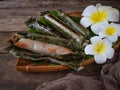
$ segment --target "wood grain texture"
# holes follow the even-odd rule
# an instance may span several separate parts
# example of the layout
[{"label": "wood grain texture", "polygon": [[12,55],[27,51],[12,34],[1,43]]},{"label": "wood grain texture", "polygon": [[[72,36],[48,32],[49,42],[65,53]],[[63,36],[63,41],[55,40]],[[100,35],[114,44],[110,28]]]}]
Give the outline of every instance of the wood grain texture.
[{"label": "wood grain texture", "polygon": [[[57,73],[55,72],[49,73],[51,72],[47,73],[30,73],[20,72],[16,71],[15,67],[13,66],[15,66],[16,58],[13,57],[13,56],[6,54],[0,54],[0,62],[1,60],[0,65],[0,90],[35,90],[36,87],[40,84],[44,82],[47,82],[52,81],[65,76],[69,73],[72,73],[80,75],[87,75],[91,76],[95,75],[99,75],[99,71],[101,67],[102,66],[96,65],[98,64],[93,64],[86,67],[85,66],[85,70],[80,71],[82,72],[77,72],[73,70],[59,71]],[[95,67],[97,68],[94,68]],[[94,69],[91,69],[92,68]]]},{"label": "wood grain texture", "polygon": [[[60,9],[66,12],[69,11],[83,11],[85,7],[92,4],[95,5],[96,3],[100,3],[104,5],[109,5],[114,7],[120,10],[120,1],[118,0],[0,0],[0,90],[35,90],[36,87],[40,84],[44,82],[48,82],[59,78],[63,77],[69,73],[73,73],[81,75],[99,75],[99,71],[101,67],[95,64],[86,67],[86,69],[80,72],[76,72],[72,70],[62,71],[63,72],[41,73],[24,73],[16,71],[14,67],[15,62],[15,58],[12,56],[8,54],[3,50],[7,45],[7,41],[11,38],[13,34],[19,31],[27,31],[28,28],[26,27],[24,23],[30,16],[39,17],[39,12],[42,12],[48,10],[55,10]],[[97,68],[94,68],[95,67]]]},{"label": "wood grain texture", "polygon": [[[106,5],[110,5],[119,9],[120,9],[120,1],[118,0],[2,0],[4,1],[0,1],[0,31],[17,31],[15,30],[21,31],[26,30],[26,28],[24,22],[25,20],[31,16],[39,16],[39,12],[42,12],[48,10],[55,10],[60,9],[64,11],[83,11],[84,8],[89,5],[92,4],[100,3]],[[7,24],[7,28],[6,26]]]}]

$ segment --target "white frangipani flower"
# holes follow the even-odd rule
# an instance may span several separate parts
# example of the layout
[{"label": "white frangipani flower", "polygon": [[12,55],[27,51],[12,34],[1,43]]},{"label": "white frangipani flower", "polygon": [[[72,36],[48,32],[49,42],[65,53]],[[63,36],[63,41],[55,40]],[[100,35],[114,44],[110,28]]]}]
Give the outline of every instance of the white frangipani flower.
[{"label": "white frangipani flower", "polygon": [[104,37],[108,38],[111,42],[114,42],[118,40],[118,36],[120,36],[120,24],[110,23],[111,24],[106,24],[103,26],[101,26],[101,31],[99,32],[99,36],[103,38]]},{"label": "white frangipani flower", "polygon": [[117,9],[113,8],[110,6],[103,6],[100,4],[95,5],[97,6],[91,5],[89,6],[85,8],[85,9],[82,14],[83,17],[82,17],[80,22],[82,26],[83,25],[85,27],[87,27],[91,25],[91,27],[92,31],[96,34],[98,34],[100,30],[100,26],[102,26],[107,23],[108,23],[108,21],[114,22],[118,22],[119,20],[119,11]]},{"label": "white frangipani flower", "polygon": [[94,55],[95,62],[99,64],[105,63],[107,59],[111,59],[113,57],[114,53],[114,49],[112,47],[112,43],[107,39],[103,39],[97,36],[95,36],[90,39],[91,43],[92,44],[87,45],[85,48],[85,54],[90,55]]}]

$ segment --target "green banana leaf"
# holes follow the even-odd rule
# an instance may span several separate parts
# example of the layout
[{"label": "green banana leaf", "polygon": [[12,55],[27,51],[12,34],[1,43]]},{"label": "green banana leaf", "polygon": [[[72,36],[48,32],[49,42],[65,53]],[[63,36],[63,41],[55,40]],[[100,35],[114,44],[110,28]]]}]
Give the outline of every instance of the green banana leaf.
[{"label": "green banana leaf", "polygon": [[82,62],[84,58],[84,53],[82,52],[71,54],[60,55],[54,54],[48,54],[38,53],[40,54],[36,53],[23,49],[19,48],[15,46],[14,45],[10,40],[11,45],[5,49],[7,51],[17,58],[22,58],[31,60],[36,61],[46,62],[50,62],[62,65],[66,65],[78,71],[81,66],[80,65],[81,61]]},{"label": "green banana leaf", "polygon": [[41,41],[46,43],[53,44],[66,47],[74,51],[78,51],[78,52],[83,50],[83,47],[77,43],[72,40],[69,40],[57,37],[49,36],[38,34],[24,33],[25,32],[21,33],[23,32],[19,33],[18,34],[18,35],[22,35],[25,39],[26,38],[34,40]]}]

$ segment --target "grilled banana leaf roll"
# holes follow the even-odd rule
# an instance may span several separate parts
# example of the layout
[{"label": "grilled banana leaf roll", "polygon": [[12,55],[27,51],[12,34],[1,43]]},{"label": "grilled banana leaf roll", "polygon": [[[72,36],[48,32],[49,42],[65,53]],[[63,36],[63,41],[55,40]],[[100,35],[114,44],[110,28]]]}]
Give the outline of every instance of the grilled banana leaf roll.
[{"label": "grilled banana leaf roll", "polygon": [[67,38],[70,40],[72,39],[77,42],[77,43],[82,44],[82,43],[85,39],[86,38],[81,35],[80,34],[80,33],[75,32],[72,28],[67,25],[61,20],[49,14],[45,14],[47,15],[44,15],[44,17],[48,22],[51,26],[53,26],[56,30],[62,34]]},{"label": "grilled banana leaf roll", "polygon": [[43,25],[38,23],[38,21],[36,20],[37,19],[32,17],[30,18],[25,22],[28,27],[29,29],[30,27],[29,32],[32,33],[36,33],[44,35],[53,36],[55,35],[51,32],[50,28],[48,29],[46,25],[46,27]]},{"label": "grilled banana leaf roll", "polygon": [[22,49],[18,47],[14,46],[11,46],[7,48],[7,51],[14,55],[15,57],[20,58],[28,59],[36,61],[40,59],[40,58],[47,57],[53,58],[61,61],[66,61],[71,62],[69,61],[75,62],[79,62],[83,60],[84,58],[84,53],[82,52],[70,54],[63,54],[65,55],[61,54],[55,54],[49,53],[51,54],[45,53],[41,53],[43,52],[39,53],[41,52],[37,53],[24,49]]},{"label": "grilled banana leaf roll", "polygon": [[73,40],[69,40],[57,37],[49,36],[38,34],[34,34],[21,32],[21,33],[16,34],[16,38],[20,38],[19,39],[24,37],[25,38],[26,38],[39,41],[51,44],[62,46],[66,47],[70,49],[75,52],[78,52],[82,50],[84,48],[82,47],[84,46],[80,45],[74,41]]},{"label": "grilled banana leaf roll", "polygon": [[62,19],[65,23],[71,27],[72,27],[72,29],[76,31],[85,37],[88,38],[90,35],[89,31],[81,25],[77,23],[73,20],[66,14],[62,12],[58,11],[56,11],[56,12],[60,19]]},{"label": "grilled banana leaf roll", "polygon": [[[53,58],[57,57],[57,59],[64,60],[64,59],[69,61],[70,60],[82,60],[80,59],[84,58],[84,54],[83,51],[75,52],[74,52],[70,49],[65,47],[51,44],[40,42],[41,41],[32,40],[24,38],[18,38],[14,37],[11,41],[11,43],[10,41],[11,45],[14,49],[15,50],[17,51],[15,52],[20,52],[21,56],[23,53],[19,51],[23,51],[26,52],[26,50],[28,54],[32,52],[32,53],[36,53],[34,54],[30,54],[30,56],[37,57],[42,57],[46,56],[49,57],[49,56]],[[37,46],[33,46],[36,44],[37,42]],[[38,47],[37,49],[36,51],[36,47]],[[54,47],[51,47],[52,46]],[[55,50],[52,50],[53,49]]]},{"label": "grilled banana leaf roll", "polygon": [[46,43],[34,40],[23,38],[22,38],[17,41],[14,40],[14,45],[20,48],[26,49],[37,53],[46,53],[51,54],[49,53],[56,54],[72,54],[73,52],[73,51],[65,47],[51,44]]},{"label": "grilled banana leaf roll", "polygon": [[27,59],[34,61],[47,62],[55,63],[58,64],[62,65],[66,65],[78,71],[82,68],[81,65],[82,60],[83,62],[84,57],[84,53],[82,52],[70,54],[66,54],[62,55],[58,54],[53,54],[49,53],[51,54],[45,53],[36,53],[25,49],[21,49],[21,48],[15,46],[13,42],[11,41],[12,44],[8,47],[5,49],[14,56],[18,58],[22,58]]},{"label": "grilled banana leaf roll", "polygon": [[37,32],[41,34],[50,36],[54,36],[55,35],[51,32],[49,32],[51,31],[45,28],[45,27],[40,25],[37,23],[33,23],[29,25],[29,28],[36,30]]}]

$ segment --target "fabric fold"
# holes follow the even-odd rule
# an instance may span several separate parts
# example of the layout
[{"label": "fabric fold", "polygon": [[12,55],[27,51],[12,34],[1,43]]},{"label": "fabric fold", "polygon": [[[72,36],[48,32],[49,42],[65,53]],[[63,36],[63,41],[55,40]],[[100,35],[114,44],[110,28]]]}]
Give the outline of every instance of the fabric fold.
[{"label": "fabric fold", "polygon": [[107,60],[109,61],[104,65],[103,66],[101,70],[101,74],[98,76],[82,76],[73,74],[69,74],[66,76],[57,80],[55,80],[51,82],[43,83],[43,84],[38,86],[36,89],[37,90],[120,90],[120,47],[116,52],[114,56],[111,60]]}]

